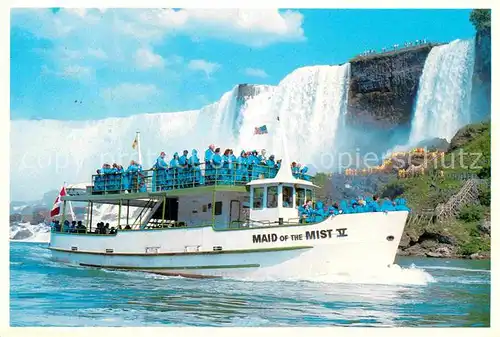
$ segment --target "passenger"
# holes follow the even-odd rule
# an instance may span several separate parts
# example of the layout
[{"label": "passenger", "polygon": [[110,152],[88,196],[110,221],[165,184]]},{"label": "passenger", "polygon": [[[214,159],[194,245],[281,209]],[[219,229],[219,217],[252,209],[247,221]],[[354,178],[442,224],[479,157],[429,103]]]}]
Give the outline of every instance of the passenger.
[{"label": "passenger", "polygon": [[234,154],[233,149],[230,149],[229,152],[229,168],[231,177],[231,181],[234,183],[236,178],[236,174],[237,158]]},{"label": "passenger", "polygon": [[223,165],[222,161],[222,157],[220,154],[220,148],[216,148],[214,154],[212,158],[212,163],[214,170],[214,174],[213,176],[215,185],[216,184],[220,184],[222,179],[222,175],[221,173]]},{"label": "passenger", "polygon": [[179,168],[180,170],[179,163],[179,157],[177,152],[175,152],[169,164],[170,168],[169,167],[168,180],[168,186],[172,189],[180,188],[179,187]]},{"label": "passenger", "polygon": [[109,223],[106,223],[104,227],[104,233],[102,234],[109,234],[110,232]]},{"label": "passenger", "polygon": [[386,198],[383,202],[381,207],[381,211],[385,212],[394,211],[395,209],[395,208],[393,204],[390,200]]},{"label": "passenger", "polygon": [[193,180],[194,186],[197,186],[203,183],[202,178],[200,166],[200,161],[197,155],[197,150],[193,149],[191,157],[189,159],[189,165],[193,176]]},{"label": "passenger", "polygon": [[61,228],[62,226],[59,220],[56,220],[55,222],[55,226],[57,231],[61,231]]},{"label": "passenger", "polygon": [[71,223],[70,230],[70,232],[74,233],[75,231],[76,233],[76,226],[77,222],[73,220]]},{"label": "passenger", "polygon": [[277,159],[276,166],[276,171],[278,171],[280,169],[282,160],[280,158],[278,161]]},{"label": "passenger", "polygon": [[189,179],[188,155],[188,150],[184,150],[182,155],[179,159],[179,179],[181,187],[185,187],[185,186],[189,181],[192,185],[192,179]]},{"label": "passenger", "polygon": [[264,149],[262,149],[261,152],[261,154],[258,154],[258,158],[259,162],[263,165],[265,165],[267,160],[266,154],[266,150]]},{"label": "passenger", "polygon": [[205,164],[205,179],[207,184],[212,184],[212,182],[214,178],[214,174],[215,172],[213,166],[213,157],[215,153],[214,151],[215,147],[212,143],[207,150],[205,152],[205,158],[204,156]]},{"label": "passenger", "polygon": [[122,226],[120,225],[118,225],[117,230],[122,230]]},{"label": "passenger", "polygon": [[248,162],[250,180],[258,179],[259,175],[260,169],[258,166],[260,162],[258,156],[258,152],[255,150],[253,150],[248,157],[247,163]]},{"label": "passenger", "polygon": [[340,205],[340,209],[341,213],[346,214],[344,213],[348,213],[348,206],[346,201],[345,200],[341,200]]},{"label": "passenger", "polygon": [[407,211],[411,210],[406,206],[406,200],[402,198],[397,198],[395,201],[395,210],[398,211]]},{"label": "passenger", "polygon": [[243,150],[242,150],[237,160],[237,172],[236,181],[241,182],[248,182],[249,180],[248,170],[247,159],[247,153]]},{"label": "passenger", "polygon": [[159,157],[157,159],[153,167],[155,170],[155,172],[153,172],[153,186],[155,186],[157,190],[161,191],[166,189],[167,172],[168,166],[165,160],[165,156],[166,156],[165,152],[161,152]]},{"label": "passenger", "polygon": [[139,183],[140,183],[138,174],[139,168],[135,161],[131,160],[129,166],[126,171],[126,181],[125,190],[128,190],[128,192],[132,192],[132,190],[135,194],[137,192],[139,187]]},{"label": "passenger", "polygon": [[341,211],[339,207],[339,205],[336,201],[332,206],[329,207],[328,212],[331,215],[337,215],[341,213]]},{"label": "passenger", "polygon": [[321,201],[317,201],[316,204],[316,206],[313,212],[314,216],[314,222],[320,222],[325,218],[327,214],[325,212],[323,208],[323,204]]},{"label": "passenger", "polygon": [[283,207],[286,208],[291,208],[292,206],[292,198],[289,194],[288,189],[283,189]]},{"label": "passenger", "polygon": [[123,229],[127,230],[131,230],[131,226],[127,224],[125,228]]},{"label": "passenger", "polygon": [[266,160],[265,166],[267,166],[265,176],[265,178],[273,178],[275,177],[277,172],[276,169],[275,157],[276,156],[272,155]]},{"label": "passenger", "polygon": [[63,232],[69,232],[70,230],[70,222],[67,220],[65,220],[63,224]]},{"label": "passenger", "polygon": [[309,167],[305,166],[300,170],[300,178],[304,180],[310,181],[310,177],[307,175],[305,174],[308,172],[308,168]]},{"label": "passenger", "polygon": [[314,209],[313,204],[311,200],[307,200],[305,206],[304,205],[305,215],[305,222],[308,223],[313,222],[314,218]]},{"label": "passenger", "polygon": [[299,173],[299,166],[296,162],[292,162],[291,166],[292,174],[296,179]]},{"label": "passenger", "polygon": [[76,229],[77,227],[77,232],[80,233],[86,233],[86,225],[85,227],[82,223],[82,221],[78,221],[77,224]]},{"label": "passenger", "polygon": [[221,182],[219,183],[224,184],[229,184],[231,180],[230,169],[230,158],[229,160],[230,153],[230,149],[226,149],[221,157],[222,163],[222,167],[220,170]]}]

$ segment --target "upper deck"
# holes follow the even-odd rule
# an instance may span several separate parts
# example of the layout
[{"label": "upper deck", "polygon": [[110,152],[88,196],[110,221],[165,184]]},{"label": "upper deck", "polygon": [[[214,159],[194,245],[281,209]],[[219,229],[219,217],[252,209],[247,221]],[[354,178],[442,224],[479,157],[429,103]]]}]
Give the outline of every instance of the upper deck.
[{"label": "upper deck", "polygon": [[[164,195],[174,196],[200,194],[218,191],[228,191],[247,192],[247,183],[259,179],[276,178],[279,168],[260,165],[240,165],[232,164],[218,168],[208,167],[204,164],[194,167],[174,167],[166,169],[139,170],[92,175],[92,184],[88,186],[86,194],[63,197],[63,200],[74,201],[95,201],[113,204],[121,200],[130,200],[131,204],[136,203],[141,204],[140,200],[132,201],[136,199],[147,199]],[[305,174],[295,173],[294,177],[309,181],[313,177]]]}]

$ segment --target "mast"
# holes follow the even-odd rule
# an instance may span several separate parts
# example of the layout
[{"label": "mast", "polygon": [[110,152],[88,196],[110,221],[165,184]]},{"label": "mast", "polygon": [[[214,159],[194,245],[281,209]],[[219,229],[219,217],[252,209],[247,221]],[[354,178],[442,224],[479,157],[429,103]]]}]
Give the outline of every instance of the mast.
[{"label": "mast", "polygon": [[138,152],[138,163],[142,165],[141,146],[140,148],[140,131],[136,131],[137,146]]},{"label": "mast", "polygon": [[294,179],[291,170],[291,163],[289,157],[287,140],[284,128],[280,120],[279,115],[277,118],[278,126],[280,133],[283,157],[281,163],[280,168],[275,178],[281,181],[290,181]]}]

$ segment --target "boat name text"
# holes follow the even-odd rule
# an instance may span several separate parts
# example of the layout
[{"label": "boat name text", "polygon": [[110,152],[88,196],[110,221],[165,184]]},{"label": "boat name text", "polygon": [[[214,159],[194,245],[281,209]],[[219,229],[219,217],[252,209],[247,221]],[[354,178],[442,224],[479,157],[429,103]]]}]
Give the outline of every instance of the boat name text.
[{"label": "boat name text", "polygon": [[297,241],[308,240],[325,239],[329,239],[333,237],[347,237],[346,228],[337,228],[335,234],[333,229],[316,230],[308,231],[302,234],[278,235],[274,233],[270,234],[257,234],[253,235],[253,243],[277,242],[278,241]]}]

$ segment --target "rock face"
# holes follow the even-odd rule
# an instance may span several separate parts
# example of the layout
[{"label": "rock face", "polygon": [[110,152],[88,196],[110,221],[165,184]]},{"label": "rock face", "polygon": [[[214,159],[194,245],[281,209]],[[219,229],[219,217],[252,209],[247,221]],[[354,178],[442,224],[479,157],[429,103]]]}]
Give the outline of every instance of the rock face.
[{"label": "rock face", "polygon": [[381,141],[389,141],[395,137],[407,137],[410,129],[414,102],[417,94],[419,81],[427,56],[434,45],[425,45],[390,53],[359,58],[351,60],[351,76],[348,106],[348,112],[346,118],[346,125],[358,130],[380,130]]},{"label": "rock face", "polygon": [[23,240],[32,236],[33,234],[32,232],[27,229],[21,229],[10,239],[15,240]]},{"label": "rock face", "polygon": [[479,125],[468,125],[460,129],[451,140],[450,145],[448,151],[453,151],[463,146],[468,143],[489,128],[489,123],[483,123]]}]

